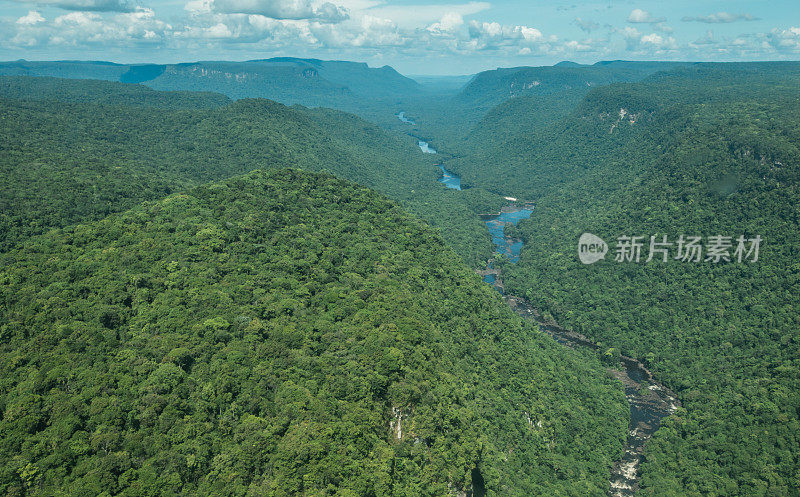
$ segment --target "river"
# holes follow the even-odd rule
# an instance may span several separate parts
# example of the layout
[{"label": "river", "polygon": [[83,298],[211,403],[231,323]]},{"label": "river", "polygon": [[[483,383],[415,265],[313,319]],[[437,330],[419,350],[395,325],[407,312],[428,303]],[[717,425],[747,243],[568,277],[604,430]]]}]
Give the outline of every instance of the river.
[{"label": "river", "polygon": [[412,125],[416,125],[416,123],[411,119],[407,117],[406,118],[405,112],[402,112],[402,111],[394,115],[398,118],[398,119],[404,123]]},{"label": "river", "polygon": [[[673,413],[681,405],[674,393],[656,381],[650,372],[639,360],[621,355],[618,367],[608,368],[609,373],[622,382],[630,408],[630,418],[625,450],[622,458],[614,463],[611,469],[608,494],[614,497],[632,497],[639,488],[640,466],[644,458],[644,448],[646,443],[658,429],[663,418]],[[559,343],[572,348],[590,350],[594,353],[602,352],[596,343],[584,336],[561,327],[557,323],[544,320],[540,313],[525,299],[517,296],[506,294],[500,269],[494,266],[493,261],[489,259],[485,268],[476,271],[487,282],[503,294],[504,299],[512,309],[520,315],[537,323],[540,329]],[[531,204],[511,202],[496,214],[481,216],[489,231],[496,248],[495,253],[504,255],[510,263],[518,263],[524,242],[505,235],[505,227],[530,218],[535,207]],[[438,180],[449,188],[461,190],[461,177],[439,164],[442,175]],[[419,147],[425,153],[437,153],[427,142],[420,140]]]}]

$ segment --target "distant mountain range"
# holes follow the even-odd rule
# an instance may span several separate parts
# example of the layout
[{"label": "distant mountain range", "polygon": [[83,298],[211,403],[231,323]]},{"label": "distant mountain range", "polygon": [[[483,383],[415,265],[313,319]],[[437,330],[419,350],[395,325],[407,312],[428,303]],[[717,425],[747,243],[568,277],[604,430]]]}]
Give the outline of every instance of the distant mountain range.
[{"label": "distant mountain range", "polygon": [[0,75],[37,76],[82,79],[94,79],[143,84],[155,89],[168,91],[181,90],[214,91],[235,99],[246,98],[267,98],[286,104],[302,104],[308,106],[350,107],[362,100],[412,94],[421,90],[421,86],[415,81],[400,74],[391,67],[371,68],[365,63],[282,57],[241,62],[210,61],[174,64],[118,64],[109,62],[79,61],[55,61],[35,62],[22,60],[0,63]]},{"label": "distant mountain range", "polygon": [[530,95],[545,95],[567,90],[588,89],[617,82],[629,82],[638,81],[656,72],[667,70],[690,63],[672,62],[604,61],[591,65],[584,65],[566,61],[553,66],[504,68],[478,73],[457,95],[457,101],[490,108],[503,102],[509,98]]},{"label": "distant mountain range", "polygon": [[534,94],[547,94],[568,89],[589,88],[614,82],[638,81],[655,72],[670,69],[685,63],[612,61],[599,62],[590,66],[565,61],[553,66],[502,68],[482,72],[473,76],[443,77],[421,77],[417,80],[404,76],[388,65],[374,69],[365,63],[286,57],[278,57],[240,62],[224,61],[206,61],[172,64],[122,64],[98,61],[19,61],[0,62],[0,75],[25,76],[45,76],[75,79],[92,79],[142,84],[161,91],[212,91],[234,99],[249,98],[267,98],[289,105],[323,106],[351,110],[376,99],[393,101],[402,98],[412,98],[425,91],[449,92],[457,95],[454,104],[492,107],[511,97]]}]

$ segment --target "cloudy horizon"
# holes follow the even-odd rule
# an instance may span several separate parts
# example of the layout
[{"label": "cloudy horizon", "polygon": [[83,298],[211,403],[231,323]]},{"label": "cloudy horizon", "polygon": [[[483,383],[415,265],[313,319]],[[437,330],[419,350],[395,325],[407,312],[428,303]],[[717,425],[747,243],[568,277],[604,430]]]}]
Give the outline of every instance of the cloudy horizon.
[{"label": "cloudy horizon", "polygon": [[656,1],[603,1],[578,4],[571,2],[474,1],[460,2],[349,0],[0,0],[0,59],[54,60],[58,59],[103,60],[124,63],[168,63],[207,60],[242,60],[283,56],[363,61],[373,66],[390,65],[405,74],[469,74],[498,67],[551,64],[564,60],[586,63],[616,59],[717,61],[800,60],[800,4],[787,1],[676,1],[668,6]]}]

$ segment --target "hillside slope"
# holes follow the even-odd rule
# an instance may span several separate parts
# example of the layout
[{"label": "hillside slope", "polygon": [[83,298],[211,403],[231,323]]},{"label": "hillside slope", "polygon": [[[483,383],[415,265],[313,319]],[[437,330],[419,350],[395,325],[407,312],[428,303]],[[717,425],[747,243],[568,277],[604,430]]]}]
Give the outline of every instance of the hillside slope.
[{"label": "hillside slope", "polygon": [[0,98],[23,100],[53,100],[63,102],[152,107],[174,109],[198,109],[219,107],[231,103],[230,99],[219,93],[178,91],[174,92],[160,92],[141,85],[123,84],[100,80],[80,80],[45,77],[11,76],[0,76]]},{"label": "hillside slope", "polygon": [[27,76],[42,76],[104,80],[143,84],[158,90],[171,91],[199,91],[220,93],[234,99],[249,98],[266,98],[289,105],[320,106],[343,109],[351,111],[375,98],[394,98],[419,92],[422,88],[417,82],[400,74],[389,66],[371,68],[365,63],[282,57],[241,62],[219,61],[208,61],[174,64],[116,64],[104,62],[50,61],[37,62],[21,61],[0,62],[0,75]]},{"label": "hillside slope", "polygon": [[[474,153],[479,149],[490,149],[492,141],[501,140],[510,132],[512,136],[517,136],[516,131],[525,131],[524,126],[543,112],[559,112],[564,102],[571,102],[592,90],[615,82],[638,81],[654,73],[680,66],[680,63],[660,62],[605,61],[589,66],[564,65],[532,67],[499,68],[478,73],[456,93],[435,98],[423,94],[415,98],[408,97],[402,101],[402,110],[416,121],[415,132],[434,144],[435,148],[458,157]],[[511,109],[524,109],[526,104],[517,104],[517,100],[525,100],[531,107],[518,113],[518,125],[513,120],[511,130],[498,125],[496,107],[506,107],[501,113],[508,117],[516,112]],[[366,114],[367,118],[374,120],[370,115]],[[492,163],[484,167],[493,167]]]},{"label": "hillside slope", "polygon": [[800,80],[800,66],[796,63],[751,63],[747,64],[693,64],[654,74],[638,83],[615,83],[590,90],[568,90],[545,95],[524,96],[508,100],[490,111],[467,137],[469,143],[461,147],[462,154],[447,165],[461,175],[463,180],[490,190],[533,200],[555,189],[560,189],[598,167],[614,164],[628,168],[647,166],[660,152],[659,126],[672,131],[674,123],[668,120],[679,118],[680,106],[743,101],[790,98]]},{"label": "hillside slope", "polygon": [[498,296],[448,250],[436,233],[376,193],[324,175],[282,170],[253,173],[172,196],[93,223],[50,232],[0,256],[0,490],[7,495],[449,495],[473,489],[492,495],[604,495],[611,461],[620,453],[627,412],[620,386],[592,359],[558,345],[512,313]]},{"label": "hillside slope", "polygon": [[[594,90],[547,140],[533,140],[521,149],[505,148],[509,168],[504,179],[509,190],[538,200],[532,217],[518,226],[518,234],[528,240],[518,265],[505,268],[504,281],[509,292],[524,295],[561,323],[602,343],[610,356],[621,353],[639,358],[682,399],[683,409],[667,420],[647,447],[647,461],[643,466],[642,495],[673,496],[730,495],[797,495],[800,487],[800,359],[797,332],[799,303],[797,255],[800,251],[799,187],[800,71],[797,64],[719,65],[682,68],[635,84],[618,84]],[[601,237],[611,246],[605,260],[586,267],[577,258],[578,238],[586,231]],[[620,236],[643,236],[639,262],[615,262]],[[699,262],[677,260],[679,237],[701,236],[703,253]],[[761,237],[759,258],[736,256],[739,235],[748,240]],[[651,235],[660,242],[665,234],[671,244],[668,261],[662,262],[660,253],[647,263]],[[708,250],[715,235],[731,237],[726,258],[715,263]],[[469,170],[503,184],[477,167]]]},{"label": "hillside slope", "polygon": [[500,68],[479,73],[455,97],[456,102],[468,102],[472,105],[482,107],[493,107],[510,98],[534,95],[545,95],[570,90],[603,86],[615,82],[640,80],[652,73],[673,68],[680,63],[660,62],[643,62],[610,61],[597,63],[591,66],[577,66],[564,65],[528,67]]},{"label": "hillside slope", "polygon": [[0,152],[0,170],[7,179],[0,190],[0,250],[49,228],[94,220],[182,189],[256,169],[290,167],[329,172],[385,193],[444,231],[447,241],[467,260],[478,260],[491,254],[491,243],[482,224],[473,214],[499,206],[500,199],[477,189],[460,196],[437,183],[438,170],[409,137],[396,137],[352,115],[336,111],[286,106],[264,99],[248,99],[205,109],[196,104],[217,102],[221,95],[151,91],[135,85],[89,81],[72,81],[41,78],[0,79],[0,95],[15,97],[0,99]]}]

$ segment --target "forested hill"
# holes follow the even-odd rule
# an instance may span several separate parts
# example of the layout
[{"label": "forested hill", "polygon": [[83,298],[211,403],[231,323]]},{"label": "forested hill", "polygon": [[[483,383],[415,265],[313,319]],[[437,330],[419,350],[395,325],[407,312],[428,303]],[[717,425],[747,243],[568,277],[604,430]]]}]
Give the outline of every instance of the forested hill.
[{"label": "forested hill", "polygon": [[78,103],[90,103],[123,106],[138,106],[174,109],[211,108],[222,106],[232,102],[229,98],[218,93],[181,91],[169,92],[160,92],[141,85],[129,84],[121,84],[99,80],[76,80],[46,77],[0,76],[0,98],[24,100],[45,100]]},{"label": "forested hill", "polygon": [[[791,99],[800,83],[800,63],[777,63],[719,64],[709,63],[683,66],[667,71],[656,73],[637,83],[616,83],[588,90],[566,90],[548,95],[531,95],[510,99],[491,110],[467,136],[467,141],[457,149],[464,156],[448,164],[468,183],[480,185],[490,190],[530,199],[534,199],[608,164],[618,164],[622,167],[646,167],[660,151],[667,130],[671,131],[698,106],[715,103],[731,105]],[[762,126],[766,124],[746,117],[737,126]]]},{"label": "forested hill", "polygon": [[[499,143],[507,136],[523,135],[563,118],[571,106],[593,90],[617,82],[639,81],[655,73],[687,65],[683,63],[657,62],[603,61],[590,66],[573,64],[560,64],[553,66],[502,68],[482,72],[474,76],[460,90],[434,98],[424,94],[415,99],[409,98],[402,101],[403,110],[416,121],[415,132],[433,142],[436,149],[459,157],[479,151],[492,150],[495,142]],[[518,149],[514,145],[498,152],[503,158]],[[487,160],[487,170],[497,161]],[[377,121],[372,114],[364,113],[365,117]],[[497,119],[501,115],[506,117],[501,124]],[[473,183],[467,178],[467,184],[484,185],[478,182]]]},{"label": "forested hill", "polygon": [[94,79],[144,84],[158,90],[181,91],[208,91],[220,93],[234,99],[249,98],[266,98],[290,105],[297,104],[345,109],[352,109],[375,98],[386,98],[417,93],[422,88],[415,81],[399,74],[392,67],[370,68],[364,63],[283,57],[242,62],[213,61],[162,65],[152,64],[138,64],[126,65],[103,62],[87,62],[65,61],[40,62],[22,61],[0,62],[0,75],[49,76],[53,77]]},{"label": "forested hill", "polygon": [[607,85],[614,82],[635,81],[640,80],[653,73],[670,69],[681,64],[666,62],[643,62],[609,61],[597,63],[591,66],[577,66],[560,64],[553,66],[504,68],[479,73],[457,94],[455,101],[482,107],[492,107],[514,97],[536,95],[546,95],[566,90],[585,89]]},{"label": "forested hill", "polygon": [[[510,137],[483,153],[504,166],[497,175],[477,156],[463,160],[460,171],[496,188],[538,199],[532,217],[519,225],[519,234],[528,241],[518,264],[503,269],[507,291],[526,296],[561,323],[600,342],[610,357],[620,353],[641,358],[663,383],[675,390],[685,407],[669,418],[646,447],[641,494],[663,496],[739,495],[798,495],[800,476],[800,358],[798,338],[800,223],[798,184],[800,180],[800,64],[701,64],[657,75],[639,83],[616,84],[593,90],[556,126]],[[584,231],[600,236],[611,246],[605,260],[587,267],[577,257],[577,241]],[[643,236],[639,262],[615,262],[620,236]],[[677,260],[679,236],[701,236],[701,261]],[[738,237],[762,238],[758,260],[737,257]],[[726,256],[716,264],[708,251],[716,235],[731,237]],[[666,263],[659,252],[647,263],[651,235],[660,243],[666,234],[671,245]]]},{"label": "forested hill", "polygon": [[96,80],[119,81],[122,76],[130,70],[128,65],[99,61],[35,61],[17,60],[13,61],[0,62],[0,74],[16,76],[43,76],[61,78],[92,79]]},{"label": "forested hill", "polygon": [[256,172],[149,203],[93,223],[54,230],[0,256],[0,491],[7,495],[443,495],[486,488],[493,495],[605,495],[608,468],[621,449],[627,411],[620,386],[593,360],[561,347],[513,314],[443,243],[438,234],[378,194],[327,175],[283,170]]},{"label": "forested hill", "polygon": [[448,191],[436,182],[438,171],[410,138],[398,138],[354,116],[337,111],[285,106],[265,99],[247,99],[221,106],[216,104],[226,97],[212,94],[157,92],[136,85],[108,82],[22,77],[0,79],[0,135],[0,170],[5,178],[0,195],[0,250],[52,227],[93,220],[132,207],[143,200],[156,199],[186,188],[260,168],[294,167],[331,173],[384,192],[436,226],[444,228],[447,242],[469,261],[485,258],[491,253],[491,243],[475,213],[498,207],[500,199],[476,189],[463,196]]}]

